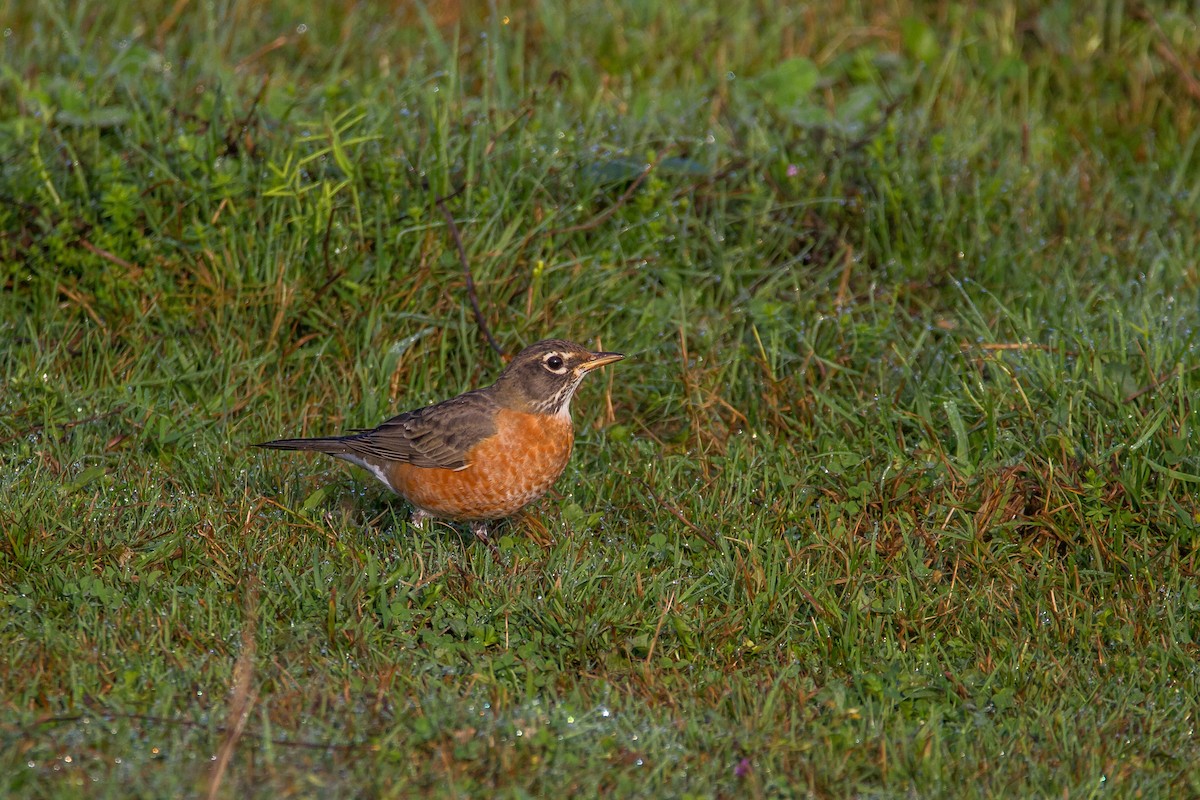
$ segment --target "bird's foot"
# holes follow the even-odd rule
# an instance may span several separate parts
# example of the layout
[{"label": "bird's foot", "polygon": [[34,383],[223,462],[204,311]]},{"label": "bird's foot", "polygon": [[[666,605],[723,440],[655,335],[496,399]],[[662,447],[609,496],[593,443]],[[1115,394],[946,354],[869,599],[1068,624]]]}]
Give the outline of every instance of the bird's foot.
[{"label": "bird's foot", "polygon": [[423,527],[425,522],[430,519],[432,519],[432,515],[428,512],[421,509],[414,509],[414,510],[410,518],[410,524],[414,527]]},{"label": "bird's foot", "polygon": [[490,539],[485,521],[472,521],[470,525],[471,530],[477,539],[487,545],[493,556],[499,563],[501,560],[500,552],[494,541]]}]

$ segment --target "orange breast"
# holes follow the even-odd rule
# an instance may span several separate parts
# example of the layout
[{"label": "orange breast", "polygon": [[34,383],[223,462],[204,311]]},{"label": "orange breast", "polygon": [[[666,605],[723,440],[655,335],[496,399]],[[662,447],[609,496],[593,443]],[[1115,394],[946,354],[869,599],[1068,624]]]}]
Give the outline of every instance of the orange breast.
[{"label": "orange breast", "polygon": [[569,459],[573,443],[573,429],[569,419],[502,410],[497,417],[497,432],[474,447],[469,455],[470,466],[460,471],[399,464],[391,465],[387,470],[391,487],[415,506],[439,517],[460,520],[486,520],[509,516],[530,502],[542,496],[560,476]]}]

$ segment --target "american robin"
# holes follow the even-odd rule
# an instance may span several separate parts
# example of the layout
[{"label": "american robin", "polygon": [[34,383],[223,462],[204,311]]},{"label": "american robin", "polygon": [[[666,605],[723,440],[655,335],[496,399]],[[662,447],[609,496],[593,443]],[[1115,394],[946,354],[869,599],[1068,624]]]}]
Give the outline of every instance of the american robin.
[{"label": "american robin", "polygon": [[515,356],[493,384],[426,407],[400,414],[374,428],[343,436],[276,440],[254,445],[262,448],[319,451],[361,466],[415,507],[411,522],[417,526],[431,517],[470,522],[472,533],[490,546],[486,522],[508,516],[545,494],[566,467],[575,437],[569,407],[573,394],[587,373],[625,357],[617,352],[594,352],[569,341],[550,339],[532,344]]}]

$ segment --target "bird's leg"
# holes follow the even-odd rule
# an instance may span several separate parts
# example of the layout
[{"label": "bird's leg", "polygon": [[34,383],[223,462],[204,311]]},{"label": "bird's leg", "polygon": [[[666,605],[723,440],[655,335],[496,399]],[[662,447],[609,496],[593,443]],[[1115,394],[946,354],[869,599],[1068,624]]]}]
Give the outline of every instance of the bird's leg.
[{"label": "bird's leg", "polygon": [[414,527],[423,527],[426,521],[432,518],[432,515],[428,512],[422,509],[414,509],[414,510],[410,518],[410,524]]},{"label": "bird's leg", "polygon": [[470,527],[472,532],[476,538],[488,546],[494,558],[498,561],[500,560],[500,554],[497,546],[494,541],[490,539],[487,529],[486,521],[477,520],[470,523]]}]

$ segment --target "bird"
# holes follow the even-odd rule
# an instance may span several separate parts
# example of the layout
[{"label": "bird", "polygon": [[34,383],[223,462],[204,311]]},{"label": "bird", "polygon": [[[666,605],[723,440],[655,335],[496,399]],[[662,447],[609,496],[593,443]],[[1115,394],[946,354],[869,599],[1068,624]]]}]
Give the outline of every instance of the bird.
[{"label": "bird", "polygon": [[583,378],[592,371],[624,359],[624,354],[592,350],[563,339],[547,339],[531,344],[517,354],[491,385],[395,416],[375,427],[340,436],[280,439],[252,445],[265,449],[321,452],[364,468],[414,507],[411,524],[421,527],[430,517],[469,523],[473,534],[496,553],[486,524],[509,516],[545,494],[562,474],[572,450],[575,435],[569,405]]}]

